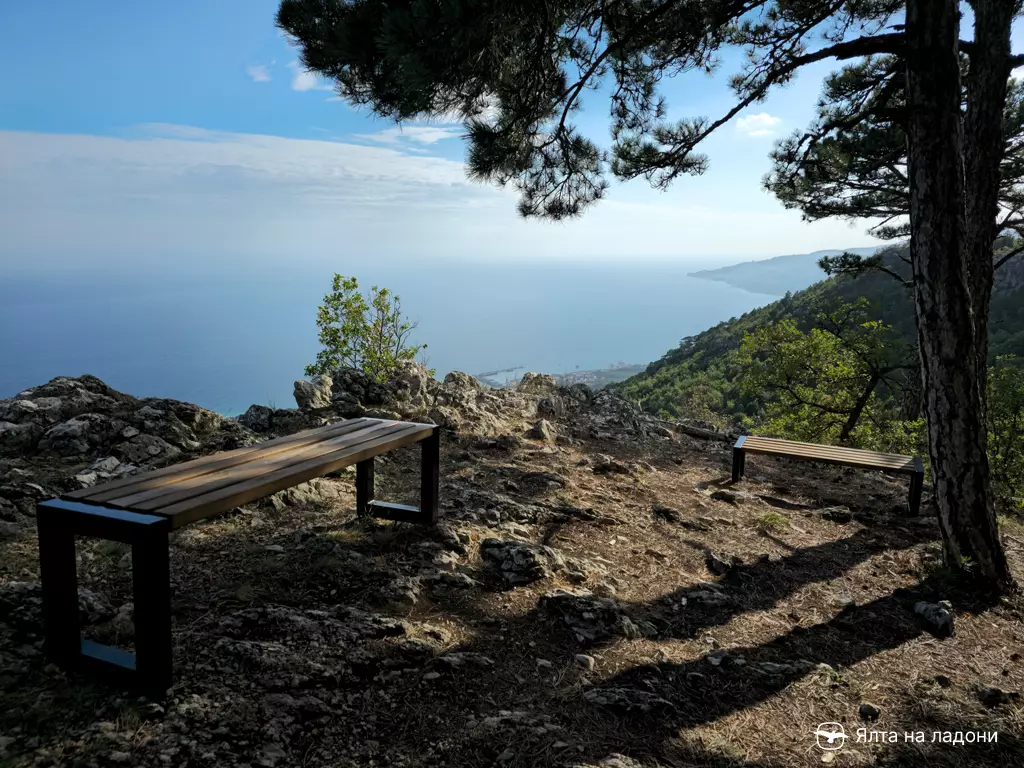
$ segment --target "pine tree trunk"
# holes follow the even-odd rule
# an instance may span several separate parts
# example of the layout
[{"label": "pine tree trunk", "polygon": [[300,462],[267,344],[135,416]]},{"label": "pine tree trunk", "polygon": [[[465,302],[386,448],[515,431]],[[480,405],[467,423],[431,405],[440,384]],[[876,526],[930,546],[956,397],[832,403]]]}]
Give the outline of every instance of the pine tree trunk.
[{"label": "pine tree trunk", "polygon": [[988,368],[988,315],[993,282],[993,245],[998,234],[997,225],[1001,159],[1004,153],[1003,118],[1011,56],[1010,29],[1016,0],[975,0],[973,4],[975,18],[974,49],[971,53],[966,85],[967,107],[964,117],[964,141],[963,150],[965,171],[966,243],[969,283],[973,301],[976,347],[982,376]]},{"label": "pine tree trunk", "polygon": [[908,169],[910,178],[911,254],[929,448],[935,497],[947,564],[963,569],[965,557],[972,561],[975,574],[994,588],[1010,588],[1012,580],[998,535],[992,501],[986,443],[982,370],[979,366],[965,223],[960,76],[958,55],[959,17],[957,0],[907,0]]}]

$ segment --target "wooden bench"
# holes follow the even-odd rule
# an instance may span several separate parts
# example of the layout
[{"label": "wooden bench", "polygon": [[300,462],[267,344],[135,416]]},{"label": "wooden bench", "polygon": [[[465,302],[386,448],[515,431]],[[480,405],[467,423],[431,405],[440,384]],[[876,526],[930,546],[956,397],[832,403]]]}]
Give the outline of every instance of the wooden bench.
[{"label": "wooden bench", "polygon": [[746,454],[751,453],[878,470],[890,473],[910,475],[909,508],[910,514],[916,515],[919,510],[924,478],[923,464],[920,458],[902,455],[753,436],[743,436],[738,439],[733,449],[732,480],[737,483],[744,475]]},{"label": "wooden bench", "polygon": [[[90,672],[151,694],[161,694],[172,684],[171,604],[168,543],[169,532],[346,467],[356,464],[356,506],[357,514],[431,525],[437,522],[439,497],[439,428],[433,425],[365,418],[356,418],[268,441],[258,445],[224,452],[80,490],[38,504],[37,518],[43,603],[45,648],[48,658],[64,668]],[[76,534],[127,543],[132,549],[135,638],[135,654],[81,638],[79,623],[75,541]],[[422,443],[420,508],[374,500],[374,456],[416,442]]]}]

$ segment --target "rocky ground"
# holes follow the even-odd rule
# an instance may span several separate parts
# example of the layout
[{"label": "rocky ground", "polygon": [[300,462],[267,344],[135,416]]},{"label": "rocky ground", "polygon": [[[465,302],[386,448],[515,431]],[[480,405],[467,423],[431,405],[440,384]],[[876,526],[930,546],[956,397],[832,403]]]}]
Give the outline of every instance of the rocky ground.
[{"label": "rocky ground", "polygon": [[[555,385],[549,377],[525,376],[518,392],[485,390],[463,373],[437,383],[414,365],[384,386],[351,371],[296,385],[297,410],[254,407],[236,421],[173,400],[137,399],[112,390],[93,377],[59,378],[0,404],[0,766],[572,766],[618,768],[834,765],[960,766],[1024,764],[1024,608],[1018,598],[998,600],[964,592],[944,576],[928,503],[919,519],[904,516],[905,483],[852,470],[751,458],[743,484],[729,484],[729,443],[695,437],[644,416],[611,394]],[[123,474],[361,413],[442,423],[442,525],[434,529],[355,518],[352,472],[316,481],[174,534],[171,551],[176,682],[163,701],[149,701],[63,673],[42,658],[34,502]],[[119,544],[81,539],[78,546],[82,615],[88,637],[132,647],[130,557]],[[417,454],[411,447],[377,460],[379,497],[415,503]],[[817,748],[813,731],[825,722],[842,724],[850,738],[837,753]],[[857,743],[857,728],[897,733],[925,731],[925,742]],[[1016,520],[1006,519],[1007,549],[1020,578],[1024,579],[1024,533]],[[931,743],[933,732],[999,732],[996,744]]]}]

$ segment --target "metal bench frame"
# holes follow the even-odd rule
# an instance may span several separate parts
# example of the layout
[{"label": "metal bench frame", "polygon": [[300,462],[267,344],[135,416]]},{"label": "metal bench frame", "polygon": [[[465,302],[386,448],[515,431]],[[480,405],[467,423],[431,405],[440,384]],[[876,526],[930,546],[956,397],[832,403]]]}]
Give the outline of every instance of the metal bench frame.
[{"label": "metal bench frame", "polygon": [[[153,698],[161,698],[173,683],[173,652],[171,626],[171,592],[168,537],[172,529],[171,518],[56,497],[37,504],[37,521],[43,604],[45,657],[66,670],[89,673],[107,682],[140,691]],[[83,638],[79,620],[75,536],[85,536],[124,543],[131,546],[134,608],[135,654]],[[439,511],[440,431],[436,426],[421,441],[420,507],[388,503],[374,499],[374,456],[356,463],[356,510],[358,515],[429,525],[437,524]]]},{"label": "metal bench frame", "polygon": [[[831,459],[827,457],[811,457],[787,452],[781,448],[777,450],[756,449],[749,452],[758,454],[805,461],[809,461],[867,469],[899,474],[906,474],[910,476],[910,484],[908,504],[910,514],[916,516],[919,512],[924,480],[923,461],[917,457],[906,457],[913,462],[913,470],[903,470],[866,464],[856,464],[837,459]],[[737,484],[744,475],[747,450],[744,446],[747,436],[740,436],[733,449],[732,472],[732,482]],[[844,449],[854,451],[858,449]]]}]

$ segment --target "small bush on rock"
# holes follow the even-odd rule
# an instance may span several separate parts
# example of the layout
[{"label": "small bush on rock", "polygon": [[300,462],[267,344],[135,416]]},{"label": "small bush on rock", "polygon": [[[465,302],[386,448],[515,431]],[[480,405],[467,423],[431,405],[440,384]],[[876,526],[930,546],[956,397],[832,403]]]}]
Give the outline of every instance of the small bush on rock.
[{"label": "small bush on rock", "polygon": [[426,345],[411,345],[408,339],[417,325],[402,315],[399,297],[385,288],[371,287],[369,296],[365,297],[359,291],[357,278],[334,274],[331,293],[326,294],[317,316],[317,325],[322,348],[313,364],[306,366],[305,372],[307,376],[330,374],[340,368],[355,368],[366,372],[379,382],[385,382],[401,362],[413,360]]}]

